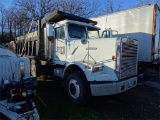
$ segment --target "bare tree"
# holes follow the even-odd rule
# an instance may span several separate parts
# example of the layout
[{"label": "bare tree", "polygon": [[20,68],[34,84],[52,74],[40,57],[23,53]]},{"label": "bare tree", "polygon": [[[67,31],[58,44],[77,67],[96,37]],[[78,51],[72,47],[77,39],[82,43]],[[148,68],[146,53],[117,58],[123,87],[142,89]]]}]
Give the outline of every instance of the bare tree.
[{"label": "bare tree", "polygon": [[73,14],[84,17],[88,17],[87,18],[95,15],[98,14],[98,9],[100,5],[98,0],[91,0],[93,1],[85,0],[55,0],[54,3],[54,7],[55,9],[67,12],[71,14]]},{"label": "bare tree", "polygon": [[12,27],[13,29],[13,25],[15,18],[14,20],[15,16],[14,13],[14,9],[8,9],[6,12],[5,16],[6,18],[6,25],[8,33],[9,41],[13,40],[13,30]]},{"label": "bare tree", "polygon": [[14,0],[14,4],[15,8],[17,8],[16,14],[15,15],[17,19],[16,20],[14,23],[15,23],[14,27],[16,30],[15,34],[16,33],[18,35],[26,34],[27,33],[30,26],[30,24],[33,18],[37,18],[38,17],[40,19],[44,17],[49,13],[53,11],[54,7],[53,6],[53,0]]},{"label": "bare tree", "polygon": [[[16,18],[16,22],[13,23],[17,24],[13,26],[17,26],[14,28],[17,29],[16,34],[18,30],[18,34],[22,34],[27,31],[29,24],[30,23],[26,20],[30,18],[30,22],[32,18],[36,18],[38,16],[40,19],[44,17],[48,14],[54,11],[55,10],[59,10],[73,14],[80,16],[86,17],[90,17],[96,15],[94,14],[98,14],[98,12],[97,8],[99,7],[98,0],[91,0],[93,1],[85,0],[14,0],[15,9],[16,7],[17,9],[17,14],[15,14]],[[27,25],[28,22],[28,27]],[[25,26],[24,28],[22,27]]]},{"label": "bare tree", "polygon": [[154,0],[154,3],[158,3],[157,4],[159,7],[160,9],[160,0]]},{"label": "bare tree", "polygon": [[137,2],[138,2],[136,6],[140,6],[144,5],[156,3],[160,8],[160,0],[137,0]]},{"label": "bare tree", "polygon": [[98,9],[100,5],[99,2],[99,0],[66,0],[14,0],[15,6],[23,11],[27,11],[28,16],[33,17],[40,16],[38,17],[42,18],[48,14],[49,13],[53,12],[55,10],[59,10],[73,14],[80,16],[86,17],[95,16],[93,15],[98,14]]},{"label": "bare tree", "polygon": [[153,0],[137,0],[137,2],[138,2],[136,6],[141,6],[149,4],[153,2]]},{"label": "bare tree", "polygon": [[26,11],[24,11],[20,9],[16,9],[16,8],[17,7],[13,6],[9,8],[8,8],[5,13],[5,23],[6,35],[5,33],[6,42],[14,40],[15,37],[19,35],[26,34],[29,28],[30,21],[31,21],[28,15],[28,12]]},{"label": "bare tree", "polygon": [[26,34],[27,30],[28,32],[30,21],[32,20],[28,17],[30,16],[27,16],[27,12],[26,11],[22,11],[18,10],[15,12],[18,14],[15,14],[16,19],[15,19],[14,23],[16,26],[16,35],[19,35]]},{"label": "bare tree", "polygon": [[4,42],[4,35],[5,21],[5,12],[6,12],[5,8],[1,5],[0,6],[0,21],[1,33],[0,44]]},{"label": "bare tree", "polygon": [[113,0],[107,0],[106,5],[106,12],[109,13],[113,13],[115,11],[114,7],[115,7],[113,3]]},{"label": "bare tree", "polygon": [[117,5],[115,10],[116,12],[119,11],[123,10],[123,2],[121,1],[116,4]]},{"label": "bare tree", "polygon": [[29,17],[30,16],[32,18],[38,16],[41,18],[43,18],[46,14],[50,13],[53,9],[53,0],[14,0],[14,3],[17,8],[23,11],[26,11]]},{"label": "bare tree", "polygon": [[100,9],[99,15],[108,14],[109,14],[123,10],[123,2],[122,1],[114,2],[112,1],[114,0],[106,0],[104,4],[105,5],[100,5],[104,8],[102,9]]}]

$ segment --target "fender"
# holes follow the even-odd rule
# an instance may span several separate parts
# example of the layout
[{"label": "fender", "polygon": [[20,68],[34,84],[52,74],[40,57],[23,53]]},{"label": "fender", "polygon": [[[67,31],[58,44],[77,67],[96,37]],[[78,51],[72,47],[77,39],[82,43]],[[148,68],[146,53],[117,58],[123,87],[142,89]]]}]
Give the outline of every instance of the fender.
[{"label": "fender", "polygon": [[73,70],[77,70],[82,71],[86,78],[88,77],[86,76],[90,76],[92,71],[88,69],[85,68],[85,66],[86,64],[82,62],[77,61],[79,62],[74,62],[68,63],[64,69],[62,79],[66,79],[65,78],[68,72],[72,72]]}]

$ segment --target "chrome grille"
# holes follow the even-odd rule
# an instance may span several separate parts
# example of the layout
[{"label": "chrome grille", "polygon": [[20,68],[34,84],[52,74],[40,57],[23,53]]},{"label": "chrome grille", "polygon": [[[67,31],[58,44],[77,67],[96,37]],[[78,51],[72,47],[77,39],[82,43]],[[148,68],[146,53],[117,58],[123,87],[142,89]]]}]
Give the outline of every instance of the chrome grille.
[{"label": "chrome grille", "polygon": [[121,52],[120,67],[121,65],[120,70],[120,79],[126,78],[134,75],[137,75],[137,58],[138,56],[137,57],[138,52],[137,54],[138,48],[138,44],[136,44],[132,43],[132,44],[125,41],[126,42],[122,41],[121,46],[122,50],[121,48]]}]

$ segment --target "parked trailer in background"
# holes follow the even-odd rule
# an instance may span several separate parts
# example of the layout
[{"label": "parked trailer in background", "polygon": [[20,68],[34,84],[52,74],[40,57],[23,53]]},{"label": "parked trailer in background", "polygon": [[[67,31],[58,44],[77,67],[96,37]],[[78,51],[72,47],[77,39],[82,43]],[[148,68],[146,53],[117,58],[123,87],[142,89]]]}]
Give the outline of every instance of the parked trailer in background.
[{"label": "parked trailer in background", "polygon": [[40,75],[42,70],[53,73],[52,75],[62,78],[62,84],[66,87],[67,93],[71,101],[78,104],[84,104],[89,101],[90,95],[97,96],[101,96],[121,93],[137,85],[137,61],[138,53],[137,55],[138,44],[137,40],[135,40],[128,38],[99,38],[99,28],[95,26],[96,22],[88,19],[66,13],[59,11],[55,11],[46,17],[38,21],[38,31],[33,32],[26,35],[17,37],[16,44],[16,52],[20,55],[26,56],[30,58],[31,62],[31,71],[32,75],[36,76]]},{"label": "parked trailer in background", "polygon": [[[108,14],[100,16],[91,19],[97,21],[97,25],[95,25],[101,28],[100,34],[101,33],[107,28],[108,28],[119,31],[118,32],[118,36],[121,37],[128,37],[133,38],[138,40],[139,44],[138,56],[138,60],[140,64],[145,62],[145,66],[147,65],[146,63],[152,63],[157,64],[157,62],[160,62],[159,60],[160,58],[160,13],[157,4],[151,4],[153,5],[148,5],[131,9],[118,12],[112,14]],[[114,32],[112,36],[117,35],[117,32]],[[107,35],[109,33],[108,31]]]}]

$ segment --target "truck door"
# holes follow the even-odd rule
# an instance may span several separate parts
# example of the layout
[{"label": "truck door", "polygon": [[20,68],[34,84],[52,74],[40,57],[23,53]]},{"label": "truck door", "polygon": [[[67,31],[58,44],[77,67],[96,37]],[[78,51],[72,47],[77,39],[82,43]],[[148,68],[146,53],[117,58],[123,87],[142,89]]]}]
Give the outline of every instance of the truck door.
[{"label": "truck door", "polygon": [[66,42],[65,37],[64,26],[61,26],[55,29],[56,46],[56,55],[55,59],[56,61],[60,61],[65,62],[66,58]]}]

